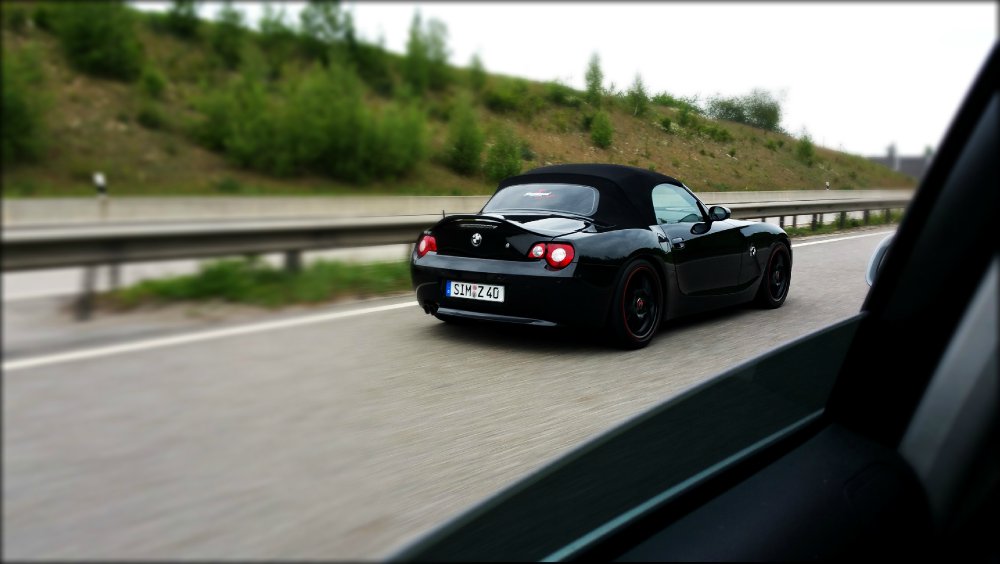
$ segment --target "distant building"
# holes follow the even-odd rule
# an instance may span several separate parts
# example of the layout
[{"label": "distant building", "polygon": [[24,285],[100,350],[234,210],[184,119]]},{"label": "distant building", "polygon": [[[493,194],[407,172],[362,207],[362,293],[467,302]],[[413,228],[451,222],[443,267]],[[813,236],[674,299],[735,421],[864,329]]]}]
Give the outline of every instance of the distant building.
[{"label": "distant building", "polygon": [[922,179],[929,167],[932,157],[930,153],[920,156],[898,156],[895,145],[894,144],[887,147],[887,155],[883,157],[879,156],[868,156],[868,160],[878,163],[891,169],[912,177],[919,181]]}]

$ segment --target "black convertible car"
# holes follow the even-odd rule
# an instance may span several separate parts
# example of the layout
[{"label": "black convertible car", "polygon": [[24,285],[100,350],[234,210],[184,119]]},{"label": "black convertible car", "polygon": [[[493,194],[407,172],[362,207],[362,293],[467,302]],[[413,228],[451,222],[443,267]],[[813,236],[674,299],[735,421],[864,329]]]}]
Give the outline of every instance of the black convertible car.
[{"label": "black convertible car", "polygon": [[730,210],[722,206],[707,207],[681,182],[668,176],[634,167],[600,164],[571,164],[542,167],[504,180],[479,214],[450,215],[420,235],[411,258],[411,274],[418,301],[426,312],[446,321],[467,319],[550,326],[561,325],[609,328],[618,343],[627,348],[642,348],[651,340],[662,320],[754,300],[768,309],[781,306],[789,290],[792,256],[787,234],[775,225],[730,219]]}]

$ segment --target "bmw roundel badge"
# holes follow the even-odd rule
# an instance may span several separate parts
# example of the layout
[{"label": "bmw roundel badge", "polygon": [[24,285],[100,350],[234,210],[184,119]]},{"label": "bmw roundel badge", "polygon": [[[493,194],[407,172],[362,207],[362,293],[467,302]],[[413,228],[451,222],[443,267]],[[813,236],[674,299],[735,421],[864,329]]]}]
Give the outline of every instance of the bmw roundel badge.
[{"label": "bmw roundel badge", "polygon": [[481,234],[477,232],[472,235],[471,241],[472,245],[476,247],[480,246],[481,242],[482,242],[482,238]]}]

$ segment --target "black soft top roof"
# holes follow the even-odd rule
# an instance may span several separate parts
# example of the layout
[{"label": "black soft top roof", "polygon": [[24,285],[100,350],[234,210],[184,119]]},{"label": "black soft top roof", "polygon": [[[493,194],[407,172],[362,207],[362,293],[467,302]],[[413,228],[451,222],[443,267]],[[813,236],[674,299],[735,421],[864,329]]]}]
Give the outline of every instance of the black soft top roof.
[{"label": "black soft top roof", "polygon": [[506,178],[500,183],[498,189],[513,185],[539,183],[563,183],[588,185],[597,188],[601,195],[597,211],[593,214],[594,218],[604,223],[620,226],[648,226],[656,223],[650,194],[652,188],[660,184],[671,184],[682,186],[681,182],[673,178],[656,172],[629,166],[609,164],[562,164],[537,168],[518,175]]}]

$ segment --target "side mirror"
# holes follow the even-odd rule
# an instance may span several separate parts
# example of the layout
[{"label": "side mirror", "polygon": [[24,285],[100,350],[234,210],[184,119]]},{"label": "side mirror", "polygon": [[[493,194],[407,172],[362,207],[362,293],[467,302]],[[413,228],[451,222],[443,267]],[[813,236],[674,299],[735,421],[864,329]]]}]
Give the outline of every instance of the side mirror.
[{"label": "side mirror", "polygon": [[725,220],[731,217],[731,213],[730,209],[724,206],[720,206],[716,205],[709,208],[708,212],[710,221],[720,221]]},{"label": "side mirror", "polygon": [[873,285],[875,279],[880,271],[892,240],[893,235],[889,235],[880,242],[870,258],[866,270],[866,281],[869,286]]}]

